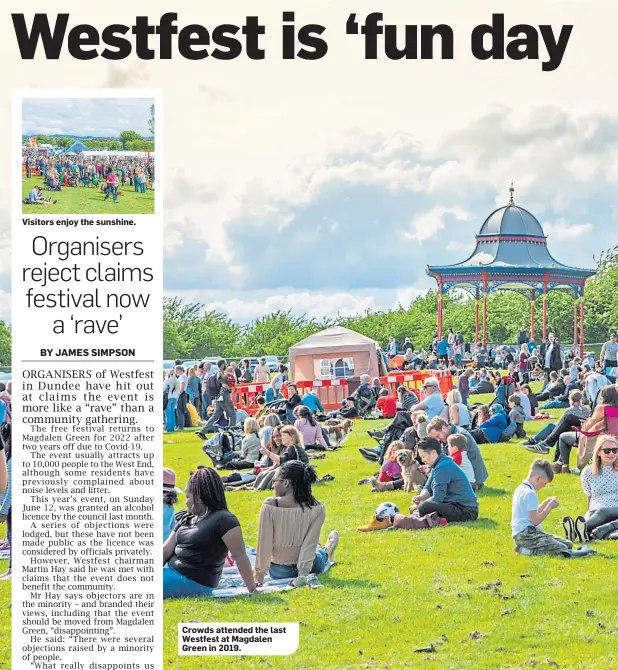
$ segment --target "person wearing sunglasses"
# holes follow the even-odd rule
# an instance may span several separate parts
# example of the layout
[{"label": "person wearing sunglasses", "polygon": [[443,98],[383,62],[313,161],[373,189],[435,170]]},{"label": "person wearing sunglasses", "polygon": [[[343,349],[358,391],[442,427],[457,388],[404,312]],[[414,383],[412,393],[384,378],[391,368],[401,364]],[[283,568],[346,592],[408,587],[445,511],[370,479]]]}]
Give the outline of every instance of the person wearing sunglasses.
[{"label": "person wearing sunglasses", "polygon": [[[597,440],[591,464],[585,467],[581,475],[581,481],[583,489],[588,498],[588,510],[585,515],[587,531],[594,537],[605,535],[604,531],[612,532],[618,530],[618,439],[611,435],[604,435]],[[611,529],[602,527],[611,523]]]},{"label": "person wearing sunglasses", "polygon": [[415,405],[412,410],[413,414],[423,410],[426,413],[429,420],[441,415],[445,408],[445,404],[440,391],[439,380],[434,377],[429,377],[425,379],[421,389],[421,402]]}]

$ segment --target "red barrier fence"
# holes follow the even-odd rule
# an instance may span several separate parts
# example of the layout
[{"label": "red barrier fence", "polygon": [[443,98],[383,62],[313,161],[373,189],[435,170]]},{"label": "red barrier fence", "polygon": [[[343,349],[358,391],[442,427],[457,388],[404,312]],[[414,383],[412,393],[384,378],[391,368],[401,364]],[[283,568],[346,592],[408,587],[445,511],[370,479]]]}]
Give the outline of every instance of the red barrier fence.
[{"label": "red barrier fence", "polygon": [[[397,388],[402,385],[407,386],[420,399],[420,390],[426,378],[435,377],[439,380],[441,394],[444,398],[450,390],[454,388],[451,372],[445,371],[424,371],[394,372],[384,377],[379,378],[383,387],[388,389],[396,397]],[[302,381],[295,384],[301,397],[310,390],[315,391],[325,410],[329,411],[340,408],[342,403],[350,394],[348,390],[348,379],[335,379],[331,380],[324,380]],[[232,395],[233,402],[238,409],[242,409],[253,415],[258,411],[257,396],[264,395],[269,383],[258,384],[238,385]],[[282,389],[282,395],[287,398],[287,388],[285,385]]]}]

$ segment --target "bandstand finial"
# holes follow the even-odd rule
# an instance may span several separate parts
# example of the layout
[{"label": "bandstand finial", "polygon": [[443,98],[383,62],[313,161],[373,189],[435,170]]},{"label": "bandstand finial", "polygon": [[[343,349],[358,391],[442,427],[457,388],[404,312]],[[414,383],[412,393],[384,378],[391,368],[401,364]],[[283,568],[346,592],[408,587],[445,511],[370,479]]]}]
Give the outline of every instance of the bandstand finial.
[{"label": "bandstand finial", "polygon": [[511,184],[509,189],[510,193],[509,206],[514,206],[514,184],[513,180],[511,180]]}]

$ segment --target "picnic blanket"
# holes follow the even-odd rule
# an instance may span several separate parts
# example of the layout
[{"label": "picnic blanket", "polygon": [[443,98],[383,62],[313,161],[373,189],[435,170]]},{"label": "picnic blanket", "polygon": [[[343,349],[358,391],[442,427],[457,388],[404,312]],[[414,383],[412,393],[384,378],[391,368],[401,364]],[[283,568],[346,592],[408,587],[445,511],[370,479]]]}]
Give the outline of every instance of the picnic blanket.
[{"label": "picnic blanket", "polygon": [[[249,595],[235,563],[228,553],[222,577],[217,588],[213,590],[211,597],[216,597],[220,598],[233,597],[244,595]],[[259,590],[260,593],[268,593],[293,590],[292,579],[283,579],[275,580],[267,576],[264,581],[263,585]],[[321,587],[316,574],[310,574],[307,579],[307,585],[312,588],[317,588]],[[246,546],[246,552],[253,569],[255,565],[256,551],[254,547]],[[329,561],[326,566],[325,571],[329,570],[334,563]]]}]

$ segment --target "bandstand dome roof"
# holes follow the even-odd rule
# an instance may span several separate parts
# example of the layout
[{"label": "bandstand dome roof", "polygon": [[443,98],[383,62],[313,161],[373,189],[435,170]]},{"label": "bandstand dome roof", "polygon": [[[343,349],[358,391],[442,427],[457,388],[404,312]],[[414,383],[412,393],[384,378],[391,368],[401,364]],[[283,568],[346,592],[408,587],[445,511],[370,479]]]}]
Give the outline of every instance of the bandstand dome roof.
[{"label": "bandstand dome roof", "polygon": [[528,211],[513,204],[502,207],[494,211],[484,222],[479,232],[479,235],[523,235],[546,238],[542,227],[538,220]]},{"label": "bandstand dome roof", "polygon": [[553,257],[548,248],[546,235],[537,218],[524,208],[515,205],[513,198],[514,189],[511,185],[511,197],[508,204],[493,211],[485,220],[476,236],[475,249],[468,258],[456,264],[444,266],[428,266],[427,273],[436,279],[442,292],[457,287],[473,292],[486,286],[489,291],[497,289],[511,289],[520,291],[565,289],[581,295],[587,278],[595,274],[594,270],[572,267],[562,264]]}]

